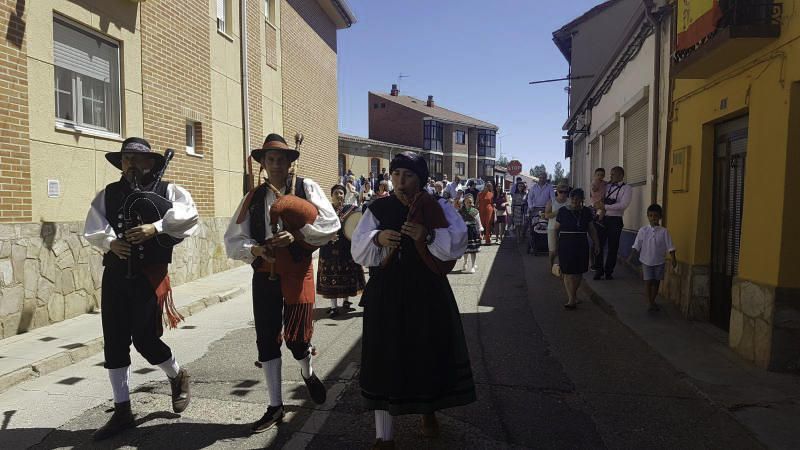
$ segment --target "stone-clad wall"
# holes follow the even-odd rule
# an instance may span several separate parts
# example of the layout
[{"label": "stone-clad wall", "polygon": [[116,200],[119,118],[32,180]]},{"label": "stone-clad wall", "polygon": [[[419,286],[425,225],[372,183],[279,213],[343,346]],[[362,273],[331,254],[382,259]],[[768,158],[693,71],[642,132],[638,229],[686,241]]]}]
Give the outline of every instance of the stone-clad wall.
[{"label": "stone-clad wall", "polygon": [[[82,237],[83,222],[66,223],[0,224],[0,339],[80,315],[99,308],[102,270],[102,254]],[[240,265],[226,258],[223,237],[229,218],[204,218],[196,234],[175,248],[170,274],[174,286]]]}]

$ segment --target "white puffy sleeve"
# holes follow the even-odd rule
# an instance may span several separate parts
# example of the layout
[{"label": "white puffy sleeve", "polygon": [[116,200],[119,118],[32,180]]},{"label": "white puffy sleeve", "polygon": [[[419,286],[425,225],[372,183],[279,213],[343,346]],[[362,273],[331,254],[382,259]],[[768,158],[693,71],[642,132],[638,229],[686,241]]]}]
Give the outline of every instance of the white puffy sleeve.
[{"label": "white puffy sleeve", "polygon": [[92,202],[84,226],[84,238],[92,245],[106,252],[110,251],[110,244],[116,237],[116,233],[106,218],[105,203],[105,189],[100,191]]},{"label": "white puffy sleeve", "polygon": [[466,224],[452,205],[444,199],[440,199],[439,203],[443,210],[446,218],[449,224],[448,228],[443,228],[435,229],[434,241],[427,246],[432,255],[440,260],[445,261],[457,260],[462,257],[466,249],[467,241],[467,231]]},{"label": "white puffy sleeve", "polygon": [[188,238],[195,232],[198,227],[199,215],[195,205],[189,192],[185,189],[175,184],[170,183],[167,188],[167,199],[173,202],[172,208],[167,211],[162,219],[153,223],[156,229],[159,234],[167,234],[175,238],[182,239]]},{"label": "white puffy sleeve", "polygon": [[377,246],[372,240],[380,231],[379,229],[380,223],[368,208],[364,213],[354,233],[351,243],[351,251],[354,261],[358,264],[367,267],[379,266],[385,257],[389,254],[389,249]]},{"label": "white puffy sleeve", "polygon": [[255,259],[251,252],[251,247],[258,245],[257,241],[250,237],[250,222],[251,218],[248,211],[242,223],[236,223],[244,203],[246,196],[240,203],[232,217],[224,236],[225,247],[227,256],[232,259],[243,261],[249,264],[253,262]]},{"label": "white puffy sleeve", "polygon": [[314,204],[318,210],[318,215],[314,223],[305,225],[300,231],[304,238],[305,242],[314,246],[320,247],[332,240],[341,227],[339,219],[333,207],[317,183],[307,178],[303,180],[305,192],[307,200]]}]

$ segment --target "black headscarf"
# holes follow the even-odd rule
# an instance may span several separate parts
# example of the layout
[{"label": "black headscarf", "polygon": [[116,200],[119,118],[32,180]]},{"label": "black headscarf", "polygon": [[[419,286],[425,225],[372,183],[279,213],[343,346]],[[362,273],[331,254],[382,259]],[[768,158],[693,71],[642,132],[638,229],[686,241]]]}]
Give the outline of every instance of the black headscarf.
[{"label": "black headscarf", "polygon": [[422,156],[413,152],[408,151],[397,154],[390,163],[389,171],[392,172],[396,169],[403,168],[414,172],[420,180],[420,189],[423,188],[429,177],[429,172],[427,163]]}]

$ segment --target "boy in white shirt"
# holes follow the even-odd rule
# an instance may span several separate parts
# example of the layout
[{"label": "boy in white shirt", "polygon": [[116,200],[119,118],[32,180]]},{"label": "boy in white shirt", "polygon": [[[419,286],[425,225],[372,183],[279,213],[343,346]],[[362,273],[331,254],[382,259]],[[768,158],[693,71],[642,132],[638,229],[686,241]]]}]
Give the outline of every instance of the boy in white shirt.
[{"label": "boy in white shirt", "polygon": [[642,227],[638,232],[632,247],[633,250],[629,256],[629,263],[636,253],[639,253],[639,260],[642,264],[642,270],[650,311],[656,311],[660,309],[655,301],[659,289],[660,281],[664,279],[665,265],[665,254],[669,252],[673,269],[677,266],[674,246],[668,231],[660,225],[663,214],[661,206],[657,204],[651,204],[647,210],[649,225]]}]

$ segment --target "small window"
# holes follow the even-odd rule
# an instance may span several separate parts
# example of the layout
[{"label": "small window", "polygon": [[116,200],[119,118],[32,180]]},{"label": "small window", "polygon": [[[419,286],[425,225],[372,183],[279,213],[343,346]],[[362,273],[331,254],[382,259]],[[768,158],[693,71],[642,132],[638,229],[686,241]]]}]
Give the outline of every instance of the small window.
[{"label": "small window", "polygon": [[343,154],[339,154],[338,157],[338,166],[339,176],[342,177],[345,175],[346,171],[346,156]]},{"label": "small window", "polygon": [[54,62],[55,112],[57,124],[72,128],[82,127],[119,134],[121,127],[120,122],[121,112],[120,89],[119,45],[94,33],[56,18],[54,22]]},{"label": "small window", "polygon": [[383,109],[386,108],[386,103],[381,103],[380,107]]},{"label": "small window", "polygon": [[379,106],[378,103],[374,103],[373,105],[373,109],[378,109]]},{"label": "small window", "polygon": [[464,131],[460,130],[456,130],[455,133],[455,138],[456,144],[464,145],[466,142],[466,134]]},{"label": "small window", "polygon": [[457,175],[464,176],[465,174],[465,163],[463,162],[456,162],[456,173]]},{"label": "small window", "polygon": [[217,10],[217,27],[218,31],[229,35],[232,20],[231,19],[231,7],[230,0],[216,0]]},{"label": "small window", "polygon": [[275,14],[274,9],[274,1],[272,0],[264,0],[264,10],[265,20],[270,23],[273,23],[274,21]]},{"label": "small window", "polygon": [[186,130],[186,153],[190,155],[201,156],[202,154],[198,147],[198,134],[200,131],[200,125],[198,122],[188,121],[185,128]]},{"label": "small window", "polygon": [[376,158],[372,158],[370,162],[370,170],[373,174],[377,174],[380,173],[380,159]]}]

